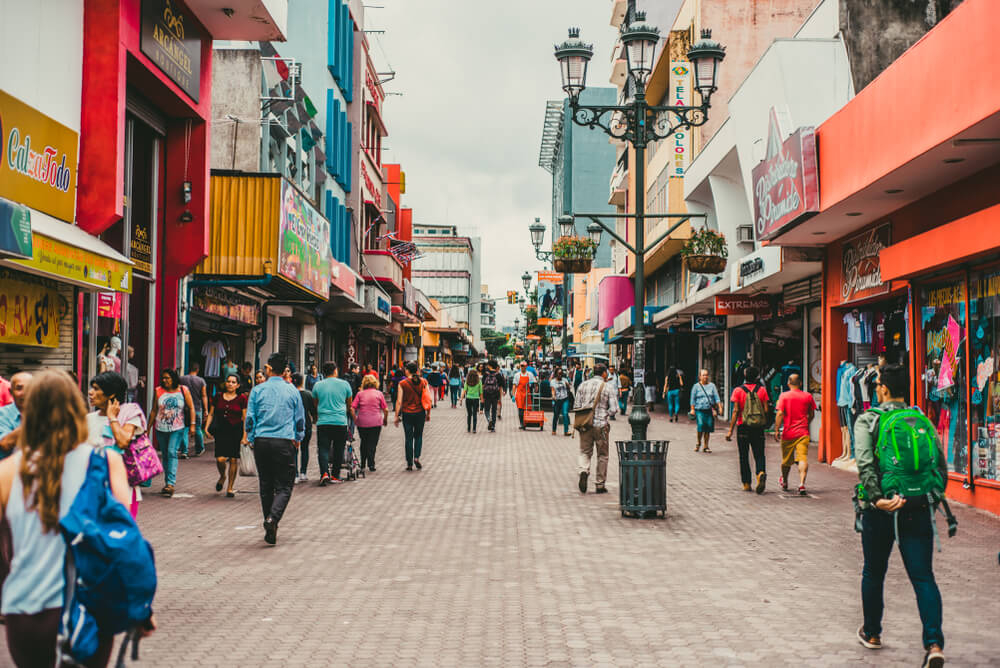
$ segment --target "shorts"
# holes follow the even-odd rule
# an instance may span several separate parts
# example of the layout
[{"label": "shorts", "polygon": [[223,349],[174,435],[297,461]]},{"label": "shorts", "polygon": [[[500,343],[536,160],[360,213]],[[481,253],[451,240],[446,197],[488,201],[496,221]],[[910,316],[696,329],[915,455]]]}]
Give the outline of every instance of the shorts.
[{"label": "shorts", "polygon": [[808,435],[789,440],[781,439],[782,467],[790,468],[794,462],[807,461],[810,438]]},{"label": "shorts", "polygon": [[714,433],[714,412],[710,409],[697,409],[695,412],[697,428],[698,433]]},{"label": "shorts", "polygon": [[840,425],[843,427],[851,427],[850,410],[848,406],[838,406],[839,412]]}]

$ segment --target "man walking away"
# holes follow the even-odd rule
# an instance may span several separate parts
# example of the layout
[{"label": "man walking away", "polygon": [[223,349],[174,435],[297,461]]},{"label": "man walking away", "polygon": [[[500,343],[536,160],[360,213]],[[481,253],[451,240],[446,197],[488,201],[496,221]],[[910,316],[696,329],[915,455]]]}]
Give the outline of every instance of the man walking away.
[{"label": "man walking away", "polygon": [[269,357],[265,370],[267,380],[253,388],[248,399],[245,429],[247,441],[251,444],[258,473],[260,495],[264,519],[265,541],[273,546],[276,542],[277,529],[290,499],[295,480],[297,448],[305,433],[305,418],[303,405],[299,392],[282,378],[288,362],[282,354],[274,353]]},{"label": "man walking away", "polygon": [[756,477],[755,492],[760,495],[765,491],[766,479],[764,443],[769,396],[766,390],[759,382],[759,369],[749,365],[744,372],[744,384],[734,389],[730,401],[734,405],[726,441],[731,441],[734,428],[737,432],[740,474],[744,491],[751,491],[751,478],[749,462],[749,455],[752,450],[755,463]]},{"label": "man walking away", "polygon": [[291,376],[293,384],[298,390],[303,403],[305,418],[305,433],[299,447],[299,473],[295,482],[305,482],[309,480],[307,475],[309,446],[313,431],[313,425],[318,418],[315,399],[311,391],[305,389],[305,378],[302,374],[296,373]]},{"label": "man walking away", "polygon": [[351,400],[353,393],[350,383],[338,377],[337,365],[333,362],[325,362],[322,369],[324,379],[314,384],[313,395],[317,404],[317,453],[321,477],[318,485],[325,486],[331,483],[340,483],[339,477],[348,435],[349,418],[353,419],[354,415]]},{"label": "man walking away", "polygon": [[605,486],[609,452],[608,440],[610,428],[608,419],[615,414],[617,404],[614,391],[607,382],[608,370],[604,364],[596,364],[593,377],[579,385],[574,406],[575,411],[593,409],[593,425],[579,431],[580,439],[579,472],[579,491],[586,494],[593,452],[596,445],[597,455],[597,462],[595,484],[595,492],[599,494],[608,492]]},{"label": "man walking away", "polygon": [[[934,537],[933,517],[937,502],[943,500],[948,471],[935,427],[919,410],[906,408],[906,398],[909,394],[909,377],[906,367],[893,363],[881,369],[876,387],[880,409],[866,411],[857,420],[854,428],[856,460],[859,474],[858,499],[861,506],[861,534],[864,562],[861,587],[864,622],[857,634],[859,643],[870,649],[881,649],[881,624],[884,606],[883,587],[893,543],[898,542],[900,554],[915,594],[923,628],[924,668],[940,668],[944,665],[941,597],[932,568]],[[893,456],[878,457],[887,445]]]},{"label": "man walking away", "polygon": [[[205,380],[199,376],[200,366],[199,362],[191,362],[188,373],[180,378],[180,384],[187,387],[193,402],[195,411],[194,450],[194,457],[198,457],[205,451],[203,425],[205,416],[208,411],[208,404],[206,384]],[[188,449],[186,441],[181,453],[186,456]]]},{"label": "man walking away", "polygon": [[788,478],[793,461],[798,463],[800,483],[798,489],[799,495],[806,496],[805,484],[808,467],[808,448],[810,440],[810,423],[817,409],[813,396],[809,393],[802,390],[802,380],[799,374],[791,374],[787,380],[790,389],[779,396],[776,407],[774,438],[781,444],[782,460],[779,484],[782,490],[788,491]]},{"label": "man walking away", "polygon": [[490,359],[482,379],[483,393],[483,398],[485,409],[485,415],[488,425],[488,431],[494,432],[497,418],[498,405],[501,401],[505,386],[505,380],[495,359]]},{"label": "man walking away", "polygon": [[707,369],[701,369],[699,376],[699,382],[691,389],[690,404],[690,415],[696,418],[697,433],[696,453],[701,447],[705,453],[711,453],[709,446],[709,439],[714,430],[715,415],[723,415],[723,406],[717,388],[714,383],[709,381],[709,373]]}]

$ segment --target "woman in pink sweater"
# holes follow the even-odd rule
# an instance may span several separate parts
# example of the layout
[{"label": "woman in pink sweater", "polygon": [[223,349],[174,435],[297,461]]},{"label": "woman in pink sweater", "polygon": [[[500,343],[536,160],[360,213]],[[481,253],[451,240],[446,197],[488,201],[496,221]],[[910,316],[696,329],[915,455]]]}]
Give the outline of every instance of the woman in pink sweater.
[{"label": "woman in pink sweater", "polygon": [[377,389],[378,381],[376,377],[367,374],[362,378],[361,388],[352,403],[356,418],[356,423],[360,437],[361,467],[367,466],[370,472],[375,472],[375,453],[382,426],[387,425],[388,406],[382,392]]}]

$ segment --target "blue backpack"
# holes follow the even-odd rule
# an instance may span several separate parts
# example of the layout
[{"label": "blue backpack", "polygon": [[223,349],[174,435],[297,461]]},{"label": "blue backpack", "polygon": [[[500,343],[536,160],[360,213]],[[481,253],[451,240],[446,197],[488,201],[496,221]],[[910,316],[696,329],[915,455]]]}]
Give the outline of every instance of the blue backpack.
[{"label": "blue backpack", "polygon": [[[129,638],[138,637],[134,631],[149,620],[157,582],[153,552],[129,512],[111,493],[107,457],[103,451],[95,450],[91,455],[85,480],[66,515],[60,520],[60,527],[67,545],[65,602],[57,646],[58,654],[82,663],[93,656],[98,647],[98,633],[106,635],[129,631]],[[119,665],[123,659],[127,638],[119,655]],[[137,657],[137,645],[133,645],[133,657]]]}]

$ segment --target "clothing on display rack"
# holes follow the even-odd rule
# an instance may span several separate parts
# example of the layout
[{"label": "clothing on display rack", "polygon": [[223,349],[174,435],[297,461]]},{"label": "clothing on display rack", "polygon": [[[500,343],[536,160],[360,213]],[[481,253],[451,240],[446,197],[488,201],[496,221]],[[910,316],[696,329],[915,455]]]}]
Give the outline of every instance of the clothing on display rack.
[{"label": "clothing on display rack", "polygon": [[207,340],[202,347],[201,353],[205,360],[205,367],[203,371],[205,376],[211,378],[216,378],[220,376],[221,360],[227,356],[226,346],[220,340]]}]

